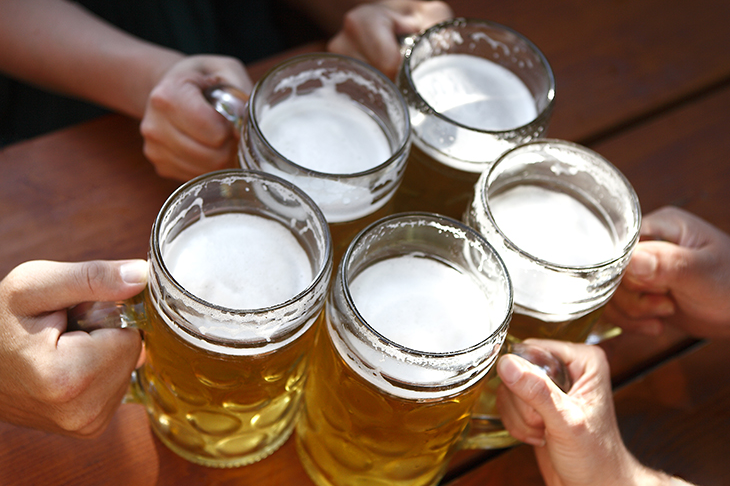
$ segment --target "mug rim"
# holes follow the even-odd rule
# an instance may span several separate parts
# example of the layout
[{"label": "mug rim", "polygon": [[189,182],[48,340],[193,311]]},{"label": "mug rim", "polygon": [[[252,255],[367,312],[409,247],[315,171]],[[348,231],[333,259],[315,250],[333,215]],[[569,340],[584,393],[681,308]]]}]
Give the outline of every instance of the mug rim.
[{"label": "mug rim", "polygon": [[[490,223],[508,247],[522,256],[546,268],[562,272],[589,273],[610,266],[627,257],[635,246],[640,237],[640,232],[642,215],[638,196],[627,177],[614,165],[600,154],[586,147],[576,143],[556,138],[543,138],[522,143],[504,152],[488,170],[484,172],[477,183],[480,191],[480,202],[485,211]],[[610,171],[619,179],[626,189],[629,196],[635,223],[630,225],[637,230],[621,249],[620,254],[610,259],[586,265],[574,265],[555,263],[536,256],[524,250],[510,239],[502,230],[495,220],[490,209],[489,198],[489,191],[486,186],[500,165],[515,153],[536,146],[548,146],[546,145],[560,146],[571,149],[574,153],[581,153],[589,156]]]},{"label": "mug rim", "polygon": [[[167,199],[156,216],[151,233],[150,250],[165,279],[173,284],[177,291],[186,297],[214,311],[229,315],[241,316],[266,314],[284,308],[300,300],[322,282],[329,274],[331,266],[333,251],[333,245],[329,226],[321,210],[311,198],[306,193],[290,182],[275,175],[259,171],[244,169],[224,169],[203,174],[179,186]],[[162,255],[160,245],[160,233],[167,211],[181,196],[189,192],[196,186],[202,187],[206,182],[218,179],[222,181],[230,176],[240,179],[257,180],[281,186],[295,195],[312,210],[313,215],[321,228],[326,246],[316,273],[307,287],[285,301],[271,306],[248,309],[235,309],[210,302],[192,293],[182,286],[173,276],[169,270]],[[206,340],[211,338],[206,336]]]},{"label": "mug rim", "polygon": [[[514,29],[499,23],[487,20],[464,17],[457,17],[436,24],[411,37],[411,41],[404,50],[403,59],[401,66],[409,89],[421,104],[427,108],[428,113],[446,122],[464,129],[478,133],[499,135],[522,131],[531,126],[541,124],[549,118],[555,102],[556,82],[553,70],[544,53],[527,37]],[[466,125],[443,114],[433,108],[421,95],[413,81],[411,64],[410,62],[412,53],[418,43],[432,33],[448,27],[461,25],[484,25],[497,30],[502,30],[511,34],[523,41],[541,61],[546,71],[548,82],[548,103],[532,120],[522,125],[502,130],[492,130],[478,128]]]},{"label": "mug rim", "polygon": [[[359,322],[383,344],[396,350],[410,357],[419,358],[440,359],[464,356],[490,344],[495,336],[506,331],[512,318],[514,306],[514,294],[512,282],[505,264],[500,255],[484,236],[474,229],[458,220],[440,214],[418,211],[392,214],[370,224],[356,235],[349,245],[341,260],[336,276],[342,289],[342,293],[349,308]],[[349,289],[350,279],[348,275],[349,262],[353,252],[360,242],[370,233],[380,226],[385,226],[396,221],[417,218],[435,223],[445,223],[457,229],[473,236],[479,245],[485,249],[494,258],[506,284],[507,290],[506,306],[507,310],[499,325],[494,328],[486,338],[466,348],[443,352],[433,352],[414,349],[396,342],[385,336],[375,329],[361,314],[357,307]]]},{"label": "mug rim", "polygon": [[[266,147],[280,157],[283,162],[293,167],[306,175],[322,179],[339,180],[353,179],[377,173],[402,158],[409,149],[411,126],[409,113],[407,104],[400,91],[392,81],[380,71],[372,66],[351,56],[326,52],[319,52],[296,55],[278,64],[267,71],[256,83],[251,92],[247,110],[247,122],[243,124],[241,131],[245,130],[246,126],[251,126]],[[263,133],[258,122],[254,123],[255,105],[255,100],[263,85],[273,75],[292,65],[298,64],[315,59],[339,59],[349,64],[358,66],[383,81],[384,85],[394,93],[403,113],[405,122],[404,132],[398,141],[397,147],[385,161],[364,171],[340,174],[336,173],[323,172],[307,168],[293,161],[276,150]]]}]

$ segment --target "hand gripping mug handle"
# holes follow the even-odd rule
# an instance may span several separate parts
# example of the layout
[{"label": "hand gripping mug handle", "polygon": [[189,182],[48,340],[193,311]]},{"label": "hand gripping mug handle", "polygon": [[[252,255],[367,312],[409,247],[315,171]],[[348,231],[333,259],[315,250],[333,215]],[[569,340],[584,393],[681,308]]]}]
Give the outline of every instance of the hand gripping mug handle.
[{"label": "hand gripping mug handle", "polygon": [[203,95],[216,111],[232,123],[237,131],[241,130],[245,113],[247,109],[248,105],[249,96],[241,90],[232,86],[223,84],[219,84],[207,88],[203,91]]},{"label": "hand gripping mug handle", "polygon": [[[80,331],[90,332],[101,328],[133,328],[144,330],[147,320],[145,309],[145,290],[135,296],[123,301],[104,301],[80,303],[67,309],[67,332]],[[129,386],[125,395],[121,403],[144,403],[138,381],[137,372],[133,371],[131,376]]]},{"label": "hand gripping mug handle", "polygon": [[89,332],[97,329],[108,328],[124,328],[131,327],[142,329],[146,319],[144,307],[144,292],[124,301],[114,301],[84,302],[67,309],[67,332],[79,330]]},{"label": "hand gripping mug handle", "polygon": [[[519,442],[506,431],[498,414],[494,413],[495,403],[488,403],[478,402],[474,410],[469,428],[465,436],[460,443],[460,449],[496,449],[514,445]],[[514,354],[525,359],[542,370],[564,393],[568,393],[573,384],[572,379],[563,361],[548,351],[538,346],[521,342],[513,342],[507,341],[502,349],[503,353]],[[483,392],[480,399],[488,398],[494,400],[494,390],[487,390],[492,393]],[[486,384],[494,386],[493,379]]]}]

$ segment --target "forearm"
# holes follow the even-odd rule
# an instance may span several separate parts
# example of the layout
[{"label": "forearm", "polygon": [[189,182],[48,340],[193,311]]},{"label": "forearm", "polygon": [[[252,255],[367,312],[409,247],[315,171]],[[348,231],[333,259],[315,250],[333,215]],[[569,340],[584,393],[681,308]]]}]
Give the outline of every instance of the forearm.
[{"label": "forearm", "polygon": [[179,53],[138,39],[105,22],[74,3],[63,0],[0,0],[0,59],[0,69],[10,76],[62,94],[78,97],[137,118],[142,118],[149,93],[168,68],[184,56]]}]

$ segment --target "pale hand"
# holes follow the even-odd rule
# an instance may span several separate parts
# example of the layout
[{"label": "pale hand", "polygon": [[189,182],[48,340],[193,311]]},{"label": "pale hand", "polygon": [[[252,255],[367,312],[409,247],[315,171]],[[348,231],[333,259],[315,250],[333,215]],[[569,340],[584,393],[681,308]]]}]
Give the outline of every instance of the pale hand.
[{"label": "pale hand", "polygon": [[66,332],[66,309],[76,304],[88,301],[112,301],[130,298],[144,289],[147,277],[147,263],[141,259],[131,261],[68,263],[41,261],[27,262],[13,269],[0,283],[0,420],[51,432],[78,437],[93,437],[99,435],[108,425],[127,390],[131,374],[141,359],[142,341],[138,330],[132,329],[100,329],[88,333],[82,331]]},{"label": "pale hand", "polygon": [[237,59],[221,56],[200,55],[185,57],[168,70],[150,94],[140,129],[144,139],[144,153],[153,164],[158,174],[164,177],[185,181],[205,173],[234,166],[238,142],[240,135],[231,123],[219,114],[205,98],[204,91],[208,88],[222,84],[232,86],[246,93],[251,93],[252,83],[243,65]]},{"label": "pale hand", "polygon": [[439,1],[399,0],[384,0],[378,2],[364,3],[352,9],[344,16],[342,28],[329,42],[327,46],[328,51],[357,58],[366,62],[378,69],[390,78],[394,79],[402,60],[400,49],[400,37],[418,33],[435,24],[453,18],[453,12],[447,3]]},{"label": "pale hand", "polygon": [[673,207],[665,207],[643,217],[640,241],[633,255],[621,284],[607,306],[602,319],[627,331],[639,332],[650,335],[657,335],[668,325],[679,327],[692,336],[705,338],[730,337],[730,247],[730,236],[689,212]]}]

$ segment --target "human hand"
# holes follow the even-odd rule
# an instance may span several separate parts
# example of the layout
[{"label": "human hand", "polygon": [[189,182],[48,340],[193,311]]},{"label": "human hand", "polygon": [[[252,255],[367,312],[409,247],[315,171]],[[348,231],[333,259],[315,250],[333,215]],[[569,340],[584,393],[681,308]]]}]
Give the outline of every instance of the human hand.
[{"label": "human hand", "polygon": [[689,212],[673,207],[665,207],[643,217],[641,232],[642,241],[637,245],[622,281],[605,310],[602,320],[621,327],[626,330],[652,335],[659,335],[666,325],[677,326],[695,337],[730,337],[730,240],[730,236]]},{"label": "human hand", "polygon": [[150,93],[140,130],[144,138],[144,152],[161,176],[185,181],[204,173],[233,166],[239,137],[233,125],[216,111],[203,95],[204,89],[221,84],[227,84],[249,94],[252,88],[252,83],[243,65],[237,59],[221,56],[200,55],[185,57],[172,66]]},{"label": "human hand", "polygon": [[108,425],[127,390],[131,374],[141,357],[142,344],[139,332],[134,329],[99,329],[88,333],[81,331],[67,332],[67,308],[85,301],[115,301],[129,298],[143,291],[147,278],[147,263],[143,259],[131,261],[67,263],[44,261],[26,262],[13,269],[0,283],[0,420],[47,431],[77,437],[93,437],[99,435]]},{"label": "human hand", "polygon": [[447,3],[440,1],[402,0],[383,0],[381,1],[361,4],[346,13],[343,20],[342,30],[328,42],[327,49],[332,52],[347,55],[363,60],[378,69],[390,78],[394,79],[402,60],[398,37],[417,33],[435,24],[453,18],[453,12]]},{"label": "human hand", "polygon": [[531,339],[526,341],[548,350],[564,362],[574,382],[573,386],[567,394],[563,393],[540,368],[517,356],[510,354],[502,355],[497,364],[497,370],[502,382],[497,391],[497,404],[505,427],[512,436],[535,447],[536,458],[544,480],[548,486],[609,485],[668,484],[670,477],[642,466],[626,448],[619,432],[612,396],[609,366],[601,347],[556,341]]}]

